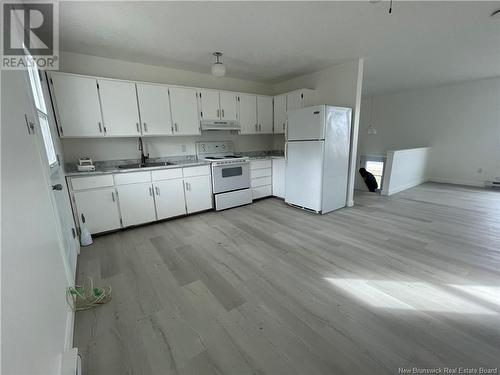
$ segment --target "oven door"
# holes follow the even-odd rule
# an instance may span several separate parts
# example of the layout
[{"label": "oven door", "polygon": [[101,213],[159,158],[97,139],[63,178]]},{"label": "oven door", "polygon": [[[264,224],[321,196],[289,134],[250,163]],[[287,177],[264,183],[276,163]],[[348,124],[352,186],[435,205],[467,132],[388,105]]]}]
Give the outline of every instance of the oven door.
[{"label": "oven door", "polygon": [[242,189],[249,188],[250,186],[250,175],[249,162],[241,162],[243,163],[238,163],[214,166],[212,167],[213,181],[213,193],[218,193]]}]

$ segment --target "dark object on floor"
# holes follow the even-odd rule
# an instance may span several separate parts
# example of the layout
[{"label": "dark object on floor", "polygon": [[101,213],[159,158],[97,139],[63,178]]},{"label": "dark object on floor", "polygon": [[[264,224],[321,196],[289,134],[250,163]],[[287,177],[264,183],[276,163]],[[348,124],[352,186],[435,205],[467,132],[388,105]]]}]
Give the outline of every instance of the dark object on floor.
[{"label": "dark object on floor", "polygon": [[377,188],[378,188],[378,184],[374,175],[369,172],[364,168],[359,168],[359,172],[363,179],[370,192],[376,192]]}]

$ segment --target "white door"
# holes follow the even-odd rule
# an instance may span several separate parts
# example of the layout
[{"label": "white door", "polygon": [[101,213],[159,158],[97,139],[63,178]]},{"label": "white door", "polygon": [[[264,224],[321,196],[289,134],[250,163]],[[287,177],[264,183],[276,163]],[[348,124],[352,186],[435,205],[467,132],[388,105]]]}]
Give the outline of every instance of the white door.
[{"label": "white door", "polygon": [[56,73],[51,73],[52,85],[52,90],[54,95],[57,108],[59,124],[59,130],[61,137],[100,137],[104,136],[104,131],[103,127],[96,79]]},{"label": "white door", "polygon": [[[1,77],[1,108],[1,129],[1,159],[2,236],[1,240],[2,314],[2,373],[35,374],[54,374],[60,372],[59,354],[71,347],[72,340],[68,333],[73,331],[70,310],[64,298],[65,289],[74,283],[68,276],[64,265],[65,261],[57,228],[58,224],[51,198],[51,186],[46,174],[46,164],[41,160],[36,140],[26,121],[35,122],[33,104],[28,95],[29,87],[25,71],[19,70],[14,71],[2,70]],[[34,292],[34,285],[43,285],[44,293]],[[30,353],[28,361],[25,353]]]},{"label": "white door", "polygon": [[137,84],[137,91],[142,130],[143,135],[172,135],[172,126],[168,88],[166,86],[146,84]]},{"label": "white door", "polygon": [[321,211],[322,184],[323,176],[323,165],[324,145],[324,141],[302,141],[298,142],[288,142],[286,145],[286,152],[287,156],[285,178],[285,202],[307,208],[316,211]]},{"label": "white door", "polygon": [[273,133],[273,106],[272,97],[268,96],[257,96],[257,111],[258,119],[259,133],[268,134]]},{"label": "white door", "polygon": [[273,123],[274,133],[279,134],[284,134],[286,126],[286,95],[279,95],[274,97],[273,110],[274,119]]},{"label": "white door", "polygon": [[325,138],[325,105],[319,105],[321,106],[308,107],[287,112],[288,121],[287,130],[287,140],[291,141],[298,140],[319,140]]},{"label": "white door", "polygon": [[211,180],[209,175],[204,176],[199,176],[186,178],[184,179],[186,204],[187,212],[190,213],[209,209],[213,208],[212,197]]},{"label": "white door", "polygon": [[156,218],[152,184],[148,182],[149,183],[143,183],[117,186],[117,190],[119,199],[119,203],[123,227],[155,221]]},{"label": "white door", "polygon": [[272,158],[272,188],[273,196],[281,198],[285,198],[285,158]]},{"label": "white door", "polygon": [[217,120],[221,118],[220,105],[220,98],[219,91],[209,90],[201,90],[201,110],[203,114],[203,120]]},{"label": "white door", "polygon": [[300,91],[294,91],[290,93],[286,94],[286,99],[287,111],[294,110],[294,109],[303,108],[303,103],[304,103],[303,99],[303,95],[302,91],[298,90]]},{"label": "white door", "polygon": [[224,92],[220,92],[220,99],[221,119],[231,121],[231,120],[236,121],[237,119],[237,95],[234,93]]},{"label": "white door", "polygon": [[117,195],[114,188],[113,188],[75,192],[74,195],[80,226],[82,226],[83,219],[85,220],[85,224],[91,233],[96,233],[108,231],[120,228],[120,217],[118,208]]},{"label": "white door", "polygon": [[154,183],[153,185],[155,196],[157,219],[159,220],[186,214],[184,187],[183,179],[174,179],[170,180],[160,181]]},{"label": "white door", "polygon": [[258,132],[257,115],[257,97],[254,95],[250,95],[241,94],[239,97],[239,116],[241,128],[241,134],[255,134]]},{"label": "white door", "polygon": [[197,94],[196,90],[188,88],[171,87],[169,88],[173,127],[174,131],[173,135],[196,135],[200,134],[200,128],[198,112],[198,107]]},{"label": "white door", "polygon": [[111,136],[136,136],[141,135],[141,127],[140,127],[136,93],[135,84],[130,82],[106,80],[98,80],[99,88],[99,93],[101,101],[103,120],[106,135]]}]

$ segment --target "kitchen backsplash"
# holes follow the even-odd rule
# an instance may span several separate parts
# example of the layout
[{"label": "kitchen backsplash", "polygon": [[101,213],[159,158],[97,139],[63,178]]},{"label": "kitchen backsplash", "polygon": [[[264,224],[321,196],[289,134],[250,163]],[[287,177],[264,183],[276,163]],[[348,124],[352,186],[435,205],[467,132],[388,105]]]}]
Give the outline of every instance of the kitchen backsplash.
[{"label": "kitchen backsplash", "polygon": [[[275,138],[283,138],[283,135],[244,135],[234,134],[228,131],[214,131],[212,132],[206,132],[199,136],[166,137],[142,138],[145,145],[145,152],[150,154],[152,158],[196,155],[195,142],[206,141],[221,141],[228,140],[233,141],[236,153],[259,152],[269,150],[281,149],[282,140]],[[138,138],[111,138],[107,139],[62,139],[61,142],[63,150],[64,160],[67,163],[73,163],[83,156],[89,156],[94,160],[101,161],[114,160],[137,159],[139,154],[138,147]]]}]

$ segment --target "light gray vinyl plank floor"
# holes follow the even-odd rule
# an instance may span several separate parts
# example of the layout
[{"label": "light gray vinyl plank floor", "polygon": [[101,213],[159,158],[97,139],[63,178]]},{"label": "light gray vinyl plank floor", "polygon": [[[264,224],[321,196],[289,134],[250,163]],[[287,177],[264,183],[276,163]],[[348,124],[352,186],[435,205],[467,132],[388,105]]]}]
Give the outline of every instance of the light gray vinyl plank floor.
[{"label": "light gray vinyl plank floor", "polygon": [[209,212],[124,230],[95,238],[95,244],[82,250],[78,263],[78,282],[89,276],[98,284],[113,286],[113,300],[108,304],[76,314],[74,345],[80,349],[85,374],[180,374],[184,375],[297,374],[397,374],[400,368],[469,367],[500,367],[500,193],[496,191],[428,183],[388,197],[357,191],[355,207],[342,209],[326,215],[317,215],[285,205],[282,200],[272,198],[222,212]]}]

